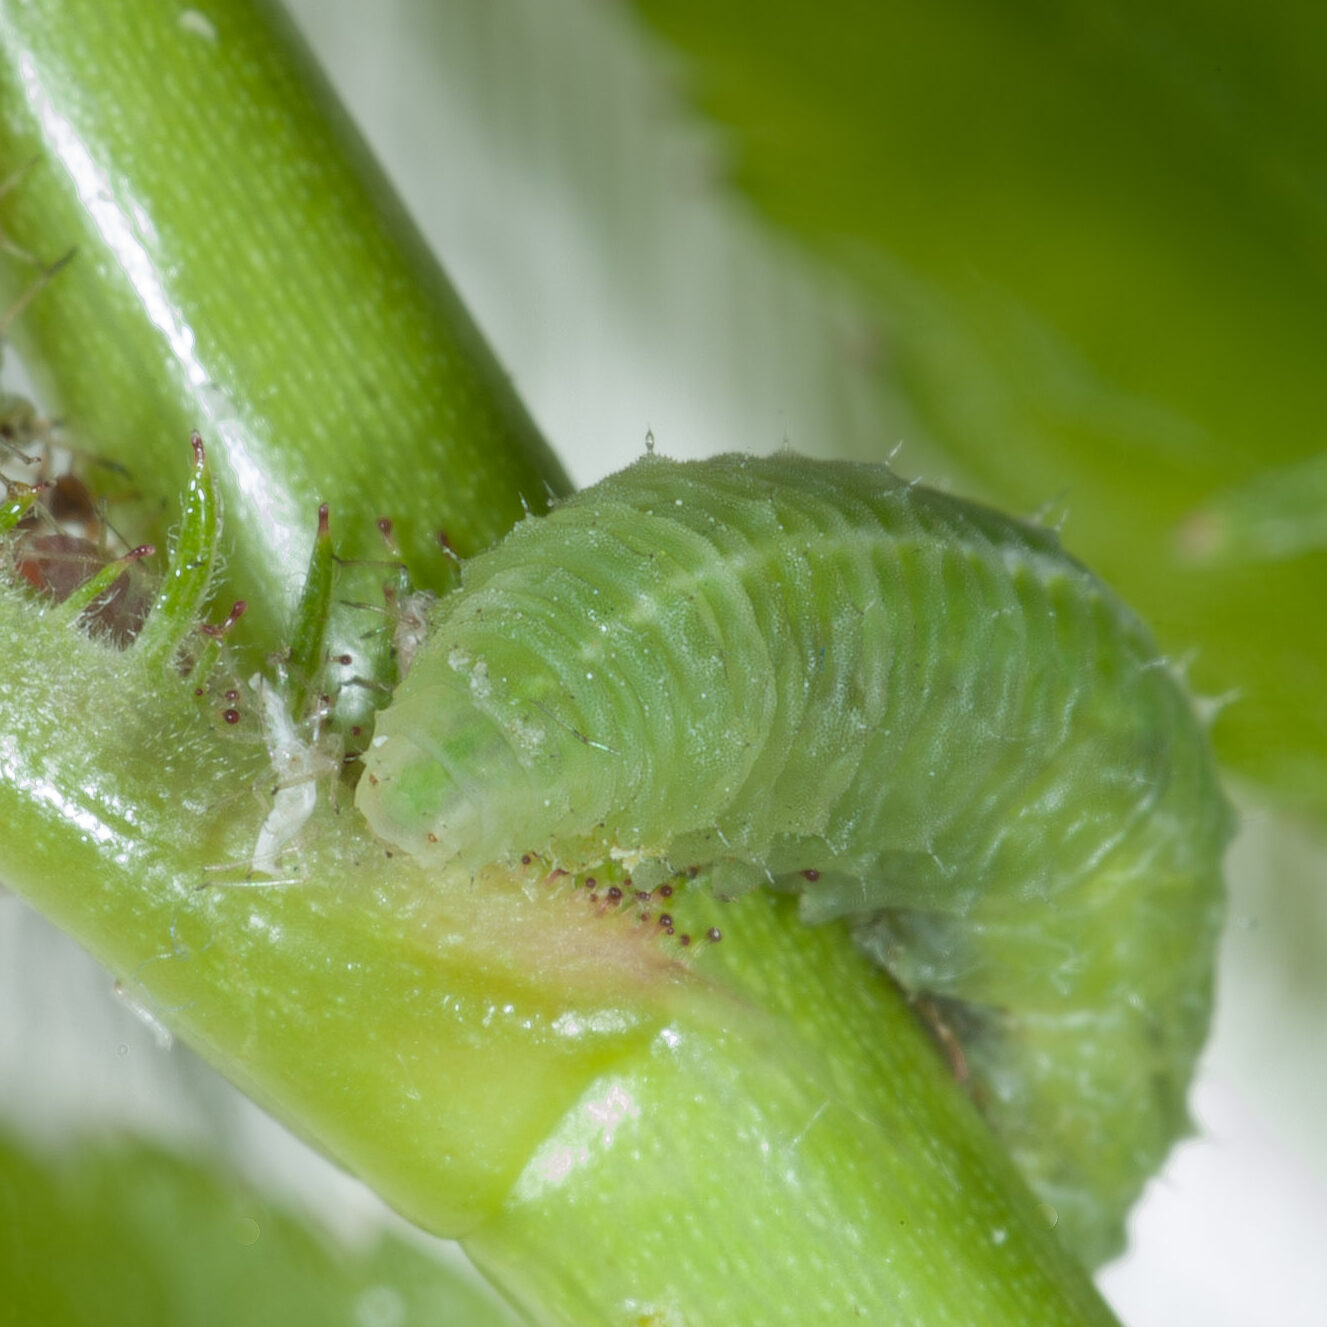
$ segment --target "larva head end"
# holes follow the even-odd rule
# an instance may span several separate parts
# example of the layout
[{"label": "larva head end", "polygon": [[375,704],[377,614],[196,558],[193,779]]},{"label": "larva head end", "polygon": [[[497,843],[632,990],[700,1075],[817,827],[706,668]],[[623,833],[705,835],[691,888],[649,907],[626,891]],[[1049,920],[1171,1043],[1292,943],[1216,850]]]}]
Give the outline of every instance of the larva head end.
[{"label": "larva head end", "polygon": [[364,769],[355,802],[378,837],[426,863],[458,861],[472,870],[501,859],[508,854],[513,825],[537,842],[545,836],[531,778],[499,724],[475,706],[463,691],[434,686],[406,694],[399,692],[393,705],[380,716],[376,733],[364,758]]}]

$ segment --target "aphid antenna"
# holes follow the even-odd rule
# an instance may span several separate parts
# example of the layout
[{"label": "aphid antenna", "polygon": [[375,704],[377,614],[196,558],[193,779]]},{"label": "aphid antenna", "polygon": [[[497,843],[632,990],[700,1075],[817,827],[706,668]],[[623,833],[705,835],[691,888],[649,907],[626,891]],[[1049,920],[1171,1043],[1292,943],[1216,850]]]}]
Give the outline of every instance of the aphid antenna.
[{"label": "aphid antenna", "polygon": [[[71,262],[77,252],[76,247],[70,249],[40,272],[37,277],[9,307],[0,318],[0,338],[7,336],[9,328],[50,281]],[[39,266],[39,260],[12,245],[6,238],[0,238],[0,247]],[[5,189],[12,180],[6,183]]]},{"label": "aphid antenna", "polygon": [[[217,889],[267,889],[306,885],[309,879],[304,873],[277,877],[259,876],[250,860],[207,865],[203,868],[206,873],[236,872],[238,879],[206,879],[193,885],[193,893]],[[288,855],[289,849],[283,851],[279,856]]]},{"label": "aphid antenna", "polygon": [[389,684],[378,679],[365,677],[356,673],[343,681],[342,686],[359,686],[382,695],[391,696],[393,689]]},{"label": "aphid antenna", "polygon": [[378,567],[387,568],[403,574],[408,574],[408,568],[405,562],[398,558],[354,558],[333,554],[332,559],[337,566],[344,567]]},{"label": "aphid antenna", "polygon": [[[0,433],[0,446],[22,465],[29,468],[38,467],[42,462],[42,458],[38,456],[30,456],[23,452],[13,440]],[[40,478],[35,482],[43,487],[48,486],[52,481]]]},{"label": "aphid antenna", "polygon": [[[382,604],[378,604],[365,601],[338,599],[337,604],[342,607],[363,611],[383,616],[392,616],[393,609]],[[367,635],[378,634],[383,628],[374,628]]]},{"label": "aphid antenna", "polygon": [[23,179],[34,167],[41,158],[37,155],[33,155],[15,168],[10,174],[0,181],[0,199],[7,197],[10,192],[21,183]]}]

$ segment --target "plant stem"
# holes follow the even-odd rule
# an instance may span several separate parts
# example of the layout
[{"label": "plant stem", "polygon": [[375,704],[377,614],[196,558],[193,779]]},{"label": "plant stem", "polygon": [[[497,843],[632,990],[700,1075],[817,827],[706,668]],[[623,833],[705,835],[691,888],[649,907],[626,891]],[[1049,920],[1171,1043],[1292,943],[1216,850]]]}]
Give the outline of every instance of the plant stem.
[{"label": "plant stem", "polygon": [[471,1256],[540,1324],[781,1324],[867,1322],[883,1325],[1110,1324],[1114,1318],[1050,1232],[1054,1215],[1036,1205],[945,1068],[898,989],[847,945],[837,926],[807,931],[792,902],[761,891],[732,904],[708,904],[725,928],[723,942],[707,947],[697,967],[717,988],[694,990],[652,1041],[593,1084],[540,1147],[499,1214],[465,1241]]},{"label": "plant stem", "polygon": [[[159,545],[188,472],[188,435],[197,428],[217,466],[231,534],[230,570],[253,606],[243,627],[265,651],[279,646],[311,545],[319,502],[328,501],[343,556],[384,558],[373,518],[387,515],[417,585],[438,584],[447,568],[436,538],[440,528],[463,555],[491,542],[522,513],[521,501],[538,511],[568,483],[444,278],[283,16],[261,0],[218,0],[203,11],[160,0],[52,0],[36,5],[0,0],[0,177],[9,179],[0,215],[4,237],[47,263],[74,247],[75,257],[33,301],[15,327],[16,339],[53,388],[70,435],[97,456],[121,462],[151,500],[159,527],[143,533]],[[12,300],[36,279],[36,268],[10,256],[0,277]]]}]

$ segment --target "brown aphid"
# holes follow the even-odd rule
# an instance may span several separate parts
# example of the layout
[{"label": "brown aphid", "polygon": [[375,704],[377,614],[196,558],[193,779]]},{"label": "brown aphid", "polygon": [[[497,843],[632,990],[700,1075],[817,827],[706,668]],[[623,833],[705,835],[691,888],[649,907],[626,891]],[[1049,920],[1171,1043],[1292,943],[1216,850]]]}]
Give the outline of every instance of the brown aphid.
[{"label": "brown aphid", "polygon": [[[58,603],[69,598],[103,568],[116,561],[88,539],[67,533],[26,531],[16,543],[14,569],[34,589]],[[149,609],[149,598],[134,574],[133,565],[153,549],[145,544],[124,557],[125,571],[80,614],[80,621],[94,634],[107,636],[117,646],[124,648],[139,632]]]},{"label": "brown aphid", "polygon": [[47,533],[26,533],[19,542],[15,565],[19,575],[35,589],[61,603],[110,561],[97,545],[80,536],[57,532]]},{"label": "brown aphid", "polygon": [[66,527],[78,527],[81,533],[90,540],[99,541],[102,535],[102,522],[98,506],[86,484],[74,474],[66,473],[55,478],[45,490],[42,500],[50,514],[59,525]]}]

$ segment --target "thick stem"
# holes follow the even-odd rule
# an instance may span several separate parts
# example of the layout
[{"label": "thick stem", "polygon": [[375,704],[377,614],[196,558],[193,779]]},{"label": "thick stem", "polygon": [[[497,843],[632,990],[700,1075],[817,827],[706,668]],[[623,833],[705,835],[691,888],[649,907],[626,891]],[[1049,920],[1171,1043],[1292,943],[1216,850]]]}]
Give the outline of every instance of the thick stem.
[{"label": "thick stem", "polygon": [[470,1254],[540,1324],[782,1324],[868,1322],[888,1327],[982,1323],[983,1327],[1106,1324],[1116,1321],[1050,1231],[1055,1215],[1036,1204],[948,1073],[898,989],[849,947],[837,926],[808,932],[790,901],[759,892],[730,905],[708,903],[709,917],[725,926],[722,943],[699,943],[698,971],[717,982],[709,991],[691,989],[667,1026],[590,1086],[534,1155],[500,1213],[465,1242]]}]

